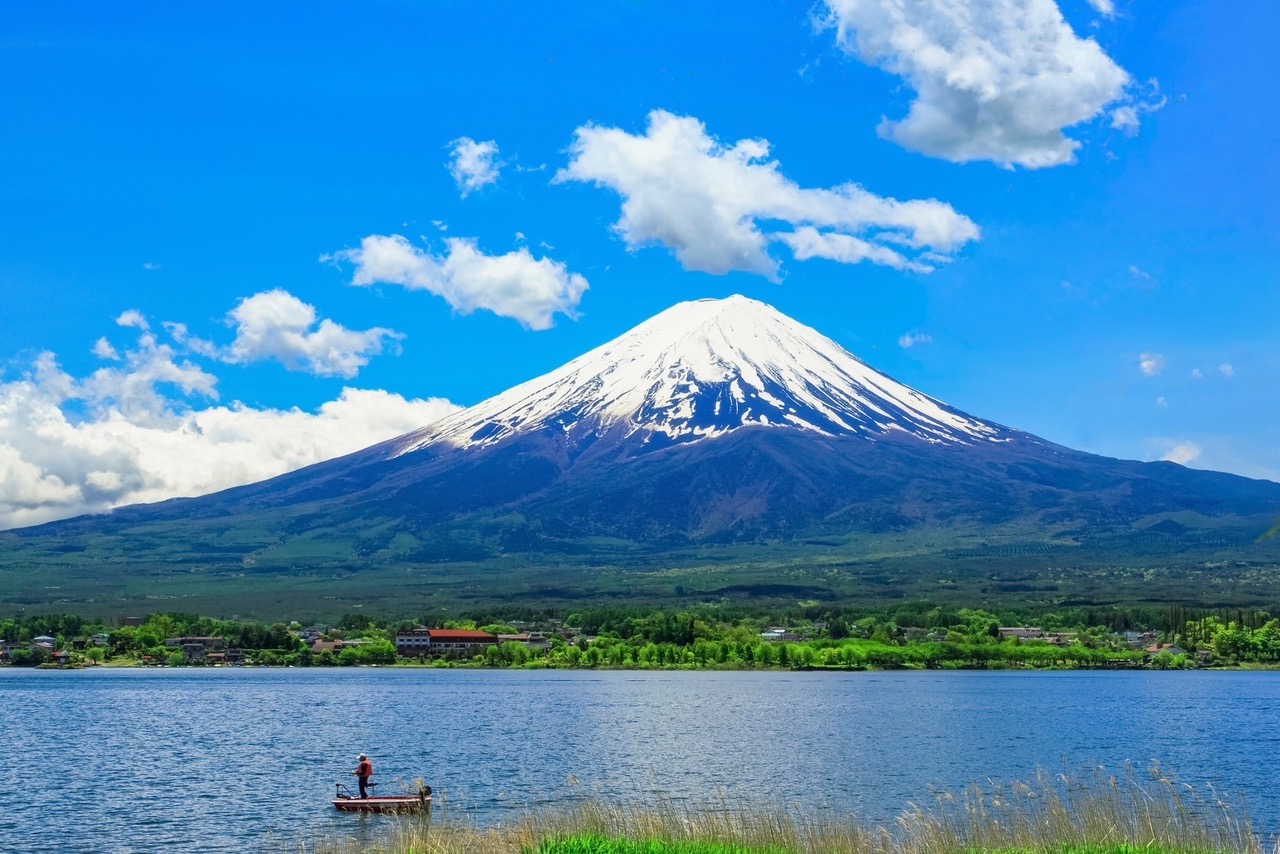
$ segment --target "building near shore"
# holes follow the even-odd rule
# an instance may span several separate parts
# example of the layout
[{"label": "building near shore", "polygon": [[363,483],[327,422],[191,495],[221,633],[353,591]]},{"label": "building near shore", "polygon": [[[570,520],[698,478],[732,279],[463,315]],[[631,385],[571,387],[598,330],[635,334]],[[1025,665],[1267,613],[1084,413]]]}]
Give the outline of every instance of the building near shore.
[{"label": "building near shore", "polygon": [[397,655],[404,657],[467,657],[482,654],[485,649],[498,643],[498,636],[488,632],[473,630],[442,629],[421,627],[397,632],[395,642]]}]

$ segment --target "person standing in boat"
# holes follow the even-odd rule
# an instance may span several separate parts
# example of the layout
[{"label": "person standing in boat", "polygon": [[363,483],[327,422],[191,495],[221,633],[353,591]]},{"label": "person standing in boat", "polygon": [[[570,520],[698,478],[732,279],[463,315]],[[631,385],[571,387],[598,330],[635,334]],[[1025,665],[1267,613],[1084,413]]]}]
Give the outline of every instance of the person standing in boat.
[{"label": "person standing in boat", "polygon": [[352,774],[358,778],[359,797],[363,799],[368,797],[367,788],[368,782],[373,773],[373,767],[372,763],[365,754],[361,753],[358,757],[359,764]]}]

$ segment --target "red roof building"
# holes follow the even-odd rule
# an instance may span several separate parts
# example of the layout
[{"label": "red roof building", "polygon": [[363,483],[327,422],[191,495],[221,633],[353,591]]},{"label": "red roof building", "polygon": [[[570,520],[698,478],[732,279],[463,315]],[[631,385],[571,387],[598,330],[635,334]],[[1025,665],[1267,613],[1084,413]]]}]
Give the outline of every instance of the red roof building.
[{"label": "red roof building", "polygon": [[483,653],[485,648],[499,642],[497,636],[491,633],[482,631],[428,628],[419,628],[397,632],[396,637],[397,655],[409,657],[424,656],[472,656]]}]

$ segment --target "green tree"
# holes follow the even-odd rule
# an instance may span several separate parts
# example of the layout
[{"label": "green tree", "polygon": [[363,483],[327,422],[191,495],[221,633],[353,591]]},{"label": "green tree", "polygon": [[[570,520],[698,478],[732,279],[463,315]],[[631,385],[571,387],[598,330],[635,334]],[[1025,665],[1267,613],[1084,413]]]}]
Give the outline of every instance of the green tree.
[{"label": "green tree", "polygon": [[516,666],[522,666],[527,663],[531,655],[531,651],[525,644],[513,641],[509,641],[501,645],[501,649],[506,659],[512,664]]},{"label": "green tree", "polygon": [[[344,632],[356,632],[365,630],[369,628],[372,621],[367,615],[355,613],[349,613],[342,616],[335,627]],[[474,628],[473,624],[470,628]]]},{"label": "green tree", "polygon": [[1233,663],[1251,659],[1253,650],[1253,642],[1252,633],[1247,629],[1241,628],[1233,621],[1224,626],[1219,626],[1210,640],[1210,646],[1216,658],[1222,659]]}]

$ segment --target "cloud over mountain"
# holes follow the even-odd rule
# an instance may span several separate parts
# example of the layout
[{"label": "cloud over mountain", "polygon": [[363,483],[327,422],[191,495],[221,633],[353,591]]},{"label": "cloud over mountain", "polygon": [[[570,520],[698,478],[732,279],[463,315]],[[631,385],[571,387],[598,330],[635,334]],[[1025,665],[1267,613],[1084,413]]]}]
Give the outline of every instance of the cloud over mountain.
[{"label": "cloud over mountain", "polygon": [[701,121],[657,109],[649,114],[645,134],[636,136],[621,129],[588,124],[576,130],[568,165],[557,173],[555,182],[580,181],[615,190],[622,198],[622,215],[614,227],[631,249],[658,243],[672,250],[685,269],[720,275],[737,269],[778,280],[780,263],[770,252],[771,243],[785,243],[797,259],[823,258],[843,263],[869,262],[917,272],[929,272],[935,263],[980,237],[978,226],[945,203],[933,199],[901,201],[876,195],[851,182],[828,188],[804,188],[783,175],[766,139],[744,139],[727,146],[710,136]]},{"label": "cloud over mountain", "polygon": [[393,330],[381,327],[360,331],[349,329],[329,319],[317,320],[316,309],[280,288],[244,298],[226,317],[236,331],[235,340],[218,354],[221,359],[233,365],[274,359],[292,370],[304,370],[319,376],[339,376],[350,379],[367,364],[371,356],[381,353],[385,342],[403,337]]},{"label": "cloud over mountain", "polygon": [[321,261],[346,260],[355,266],[352,285],[396,284],[411,290],[425,290],[445,299],[455,310],[465,315],[480,309],[517,320],[529,329],[544,330],[553,326],[555,313],[572,317],[589,284],[584,276],[569,272],[566,265],[546,257],[535,259],[525,246],[500,256],[485,255],[472,238],[445,238],[446,252],[442,256],[418,247],[401,235],[368,235],[359,246],[322,256]]},{"label": "cloud over mountain", "polygon": [[53,352],[40,353],[20,378],[0,382],[0,528],[30,525],[81,514],[103,512],[117,506],[206,493],[257,481],[346,453],[424,425],[459,408],[443,399],[409,399],[386,391],[348,388],[315,410],[256,408],[236,402],[218,406],[217,376],[192,361],[201,347],[189,353],[182,348],[191,343],[182,324],[164,324],[176,337],[173,343],[160,341],[141,312],[125,312],[117,324],[139,330],[137,343],[121,352],[101,338],[94,352],[111,363],[79,378],[64,371]]}]

